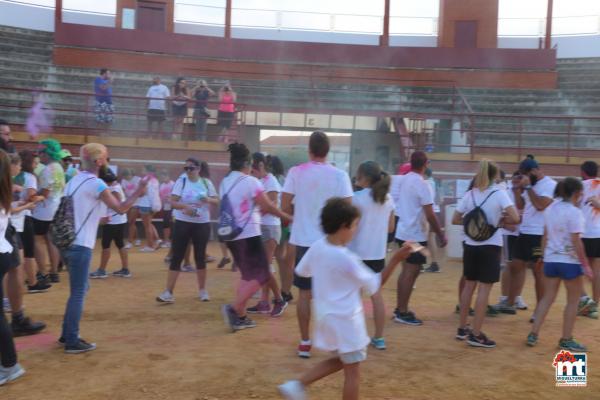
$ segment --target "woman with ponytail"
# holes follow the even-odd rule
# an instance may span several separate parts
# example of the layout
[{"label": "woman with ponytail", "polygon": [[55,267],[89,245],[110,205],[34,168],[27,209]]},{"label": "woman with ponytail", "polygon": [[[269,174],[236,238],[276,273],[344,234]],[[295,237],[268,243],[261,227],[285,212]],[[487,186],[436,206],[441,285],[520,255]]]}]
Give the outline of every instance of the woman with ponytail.
[{"label": "woman with ponytail", "polygon": [[[391,177],[381,169],[380,165],[373,161],[366,161],[359,166],[356,176],[356,185],[363,189],[353,194],[352,203],[360,210],[361,216],[355,237],[347,247],[358,255],[368,267],[378,274],[384,271],[388,233],[395,231],[394,203],[389,193]],[[371,297],[375,323],[375,333],[370,344],[381,351],[386,349],[385,341],[383,337],[383,331],[385,320],[385,309],[381,289]],[[385,271],[382,286],[389,273]]]},{"label": "woman with ponytail", "polygon": [[[489,295],[493,284],[499,281],[500,275],[500,261],[503,242],[501,229],[496,229],[508,224],[516,224],[520,220],[517,210],[505,191],[498,187],[495,182],[499,175],[500,169],[495,163],[489,160],[482,160],[479,164],[479,169],[473,181],[473,188],[466,193],[459,203],[453,216],[452,223],[456,225],[463,225],[463,217],[471,217],[476,220],[478,206],[484,212],[485,219],[483,228],[491,229],[488,234],[483,237],[478,237],[465,229],[465,236],[463,260],[463,275],[466,281],[460,297],[460,321],[456,336],[458,340],[466,340],[469,345],[476,347],[492,348],[496,346],[495,342],[487,337],[481,330],[487,309]],[[467,322],[469,310],[473,295],[477,286],[479,287],[475,307],[475,312],[472,329]]]}]

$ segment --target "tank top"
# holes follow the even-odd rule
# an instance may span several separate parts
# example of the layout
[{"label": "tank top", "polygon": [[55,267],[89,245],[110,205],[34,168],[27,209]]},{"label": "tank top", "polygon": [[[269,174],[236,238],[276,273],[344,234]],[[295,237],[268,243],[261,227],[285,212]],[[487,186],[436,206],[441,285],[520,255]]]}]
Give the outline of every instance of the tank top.
[{"label": "tank top", "polygon": [[233,97],[233,95],[229,94],[223,94],[221,102],[219,106],[219,111],[226,112],[231,112],[231,113],[235,112],[235,107]]}]

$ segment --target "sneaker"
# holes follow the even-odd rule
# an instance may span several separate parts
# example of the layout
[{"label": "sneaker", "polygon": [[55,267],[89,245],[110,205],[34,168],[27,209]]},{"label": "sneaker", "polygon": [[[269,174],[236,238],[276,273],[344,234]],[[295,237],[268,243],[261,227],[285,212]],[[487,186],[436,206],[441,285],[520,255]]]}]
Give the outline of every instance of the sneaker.
[{"label": "sneaker", "polygon": [[42,293],[47,291],[52,285],[38,281],[35,285],[27,285],[27,292],[31,294],[36,293]]},{"label": "sneaker", "polygon": [[103,270],[99,269],[93,272],[89,274],[90,279],[105,279],[109,276],[105,270]]},{"label": "sneaker", "polygon": [[282,291],[281,294],[283,300],[289,304],[294,298],[292,294],[290,293],[286,293]]},{"label": "sneaker", "polygon": [[134,242],[134,246],[139,247],[141,246],[141,240],[137,239],[139,240],[135,240]]},{"label": "sneaker", "polygon": [[590,307],[594,304],[594,302],[590,297],[586,297],[584,300],[580,300],[578,306],[578,310],[577,315],[580,316],[586,316],[589,311]]},{"label": "sneaker", "polygon": [[559,341],[559,347],[562,349],[571,351],[576,352],[585,352],[588,350],[585,346],[578,342],[573,338],[565,339],[561,338]]},{"label": "sneaker", "polygon": [[598,304],[595,302],[593,302],[593,303],[590,307],[586,316],[589,318],[596,319],[598,319],[599,315],[598,310]]},{"label": "sneaker", "polygon": [[156,297],[156,302],[171,304],[175,302],[175,299],[173,295],[167,290],[166,290],[160,294]]},{"label": "sneaker", "polygon": [[515,299],[515,303],[514,306],[519,310],[526,310],[528,309],[528,305],[526,304],[521,296],[517,296]]},{"label": "sneaker", "polygon": [[157,251],[155,250],[157,249],[150,247],[146,246],[142,248],[141,247],[140,252],[145,253],[149,253]]},{"label": "sneaker", "polygon": [[171,243],[169,242],[162,242],[159,247],[162,248],[167,248],[165,249],[171,248]]},{"label": "sneaker", "polygon": [[500,315],[500,313],[495,307],[488,305],[487,308],[486,312],[486,316],[491,317],[496,317]]},{"label": "sneaker", "polygon": [[311,344],[299,344],[297,351],[298,356],[302,358],[310,358],[311,354],[310,354],[312,346]]},{"label": "sneaker", "polygon": [[304,400],[307,398],[303,386],[299,381],[295,380],[293,381],[289,381],[283,384],[278,387],[280,394],[287,400]]},{"label": "sneaker", "polygon": [[188,264],[181,266],[181,272],[194,272],[197,270],[192,265]]},{"label": "sneaker", "polygon": [[492,307],[497,311],[500,313],[512,315],[516,315],[516,307],[514,306],[510,306],[506,300],[504,300],[493,306]]},{"label": "sneaker", "polygon": [[206,302],[210,301],[210,297],[208,293],[205,289],[201,290],[200,289],[199,295],[199,299],[204,302]]},{"label": "sneaker", "polygon": [[205,260],[206,263],[211,263],[216,261],[216,258],[212,256],[208,255],[206,255]]},{"label": "sneaker", "polygon": [[403,313],[396,309],[394,312],[394,320],[395,322],[414,326],[418,326],[423,324],[422,320],[417,319],[415,315],[412,311],[409,311],[405,313]]},{"label": "sneaker", "polygon": [[284,300],[274,300],[273,303],[273,307],[270,313],[271,317],[277,317],[281,316],[284,312],[288,305],[288,303]]},{"label": "sneaker", "polygon": [[64,346],[66,342],[66,340],[62,335],[57,341],[59,345],[60,345]]},{"label": "sneaker", "polygon": [[458,340],[466,340],[472,332],[471,333],[471,328],[468,326],[464,327],[466,328],[459,328],[457,329],[457,333],[455,337]]},{"label": "sneaker", "polygon": [[471,332],[468,337],[467,342],[468,345],[475,347],[492,348],[496,347],[496,343],[492,340],[488,339],[486,335],[482,332],[477,336],[476,336]]},{"label": "sneaker", "polygon": [[255,322],[251,319],[247,317],[241,318],[238,317],[236,321],[234,321],[233,328],[234,331],[242,330],[256,327],[257,326]]},{"label": "sneaker", "polygon": [[45,275],[40,272],[37,272],[36,275],[36,279],[37,281],[42,283],[47,284],[50,282],[50,278],[49,275]]},{"label": "sneaker", "polygon": [[113,272],[112,275],[116,277],[127,278],[131,278],[132,275],[129,269],[121,268],[123,269],[118,270]]},{"label": "sneaker", "polygon": [[132,248],[134,246],[129,242],[128,242],[124,245],[124,249],[126,249],[127,250]]},{"label": "sneaker", "polygon": [[372,338],[370,344],[370,345],[376,349],[381,350],[386,350],[386,346],[385,341],[383,337],[379,337],[381,338]]},{"label": "sneaker", "polygon": [[534,333],[530,333],[527,338],[526,344],[530,347],[534,347],[538,342],[538,335]]},{"label": "sneaker", "polygon": [[60,278],[58,273],[50,273],[49,275],[49,279],[51,283],[58,283],[60,282]]},{"label": "sneaker", "polygon": [[24,375],[25,371],[19,363],[18,363],[11,367],[0,367],[0,385],[4,385],[4,384],[15,380]]},{"label": "sneaker", "polygon": [[11,313],[12,311],[12,309],[9,301],[8,298],[3,298],[3,309],[4,313]]},{"label": "sneaker", "polygon": [[251,314],[269,314],[271,311],[271,307],[269,303],[265,301],[259,301],[255,306],[247,308],[247,312]]},{"label": "sneaker", "polygon": [[74,345],[65,345],[65,353],[70,354],[78,354],[87,352],[92,351],[96,349],[96,344],[94,343],[89,343],[82,339],[81,340],[80,338],[78,343]]},{"label": "sneaker", "polygon": [[231,305],[227,304],[228,305],[223,305],[221,308],[222,315],[224,319],[226,325],[230,328],[231,332],[236,332],[236,329],[234,328],[235,322],[239,319],[236,312],[235,311]]},{"label": "sneaker", "polygon": [[424,272],[433,273],[440,273],[441,271],[440,267],[439,267],[438,263],[434,262],[430,264],[430,266],[425,269]]},{"label": "sneaker", "polygon": [[33,322],[29,317],[25,317],[18,321],[12,320],[11,326],[14,337],[17,337],[34,335],[46,328],[46,324],[42,322]]},{"label": "sneaker", "polygon": [[227,257],[225,257],[221,259],[217,266],[217,268],[221,269],[224,268],[227,264],[231,263],[231,259]]}]

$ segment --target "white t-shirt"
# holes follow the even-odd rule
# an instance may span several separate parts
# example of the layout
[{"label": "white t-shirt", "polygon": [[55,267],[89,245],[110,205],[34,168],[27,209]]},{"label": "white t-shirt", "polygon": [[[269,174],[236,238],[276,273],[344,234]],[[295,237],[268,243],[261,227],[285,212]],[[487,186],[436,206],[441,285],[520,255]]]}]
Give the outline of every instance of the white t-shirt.
[{"label": "white t-shirt", "polygon": [[437,192],[435,180],[431,178],[426,179],[426,180],[430,186],[430,188],[432,192],[432,197],[434,201],[433,206],[433,211],[438,214],[441,210],[440,211],[440,207],[436,202],[436,192]]},{"label": "white t-shirt", "polygon": [[[533,205],[529,199],[527,191],[522,194],[525,201],[525,206],[523,211],[522,222],[519,229],[520,233],[531,235],[543,235],[544,231],[544,211],[538,211]],[[554,199],[554,192],[557,182],[547,176],[537,182],[535,186],[533,186],[533,191],[539,196]]]},{"label": "white t-shirt", "polygon": [[380,260],[385,259],[390,215],[394,212],[394,202],[388,193],[385,203],[381,204],[374,201],[372,195],[372,191],[369,187],[362,190],[354,193],[352,200],[353,205],[357,207],[361,212],[361,216],[356,234],[352,241],[348,244],[348,248],[363,260]]},{"label": "white t-shirt", "polygon": [[545,226],[547,235],[546,246],[544,254],[544,262],[551,262],[580,264],[575,248],[571,239],[571,234],[576,233],[583,233],[585,224],[583,212],[571,203],[563,201],[557,201],[550,206],[544,214]]},{"label": "white t-shirt", "polygon": [[[115,211],[107,207],[102,202],[102,204],[107,210],[107,214],[105,215],[109,217],[108,225],[118,225],[128,223],[127,214],[119,214]],[[121,185],[117,182],[108,187],[112,194],[117,193],[119,196],[118,201],[122,203],[126,199],[124,191]]]},{"label": "white t-shirt", "polygon": [[[482,208],[486,216],[489,225],[497,226],[502,216],[502,212],[508,208],[514,205],[505,190],[493,185],[482,192],[477,188],[467,191],[457,206],[456,211],[464,216],[478,205]],[[502,232],[499,228],[492,237],[487,240],[478,242],[471,239],[465,233],[464,238],[466,244],[472,246],[492,245],[502,247],[503,245]],[[483,205],[481,205],[486,198],[491,195]]]},{"label": "white t-shirt", "polygon": [[211,181],[200,177],[196,182],[192,182],[187,176],[178,178],[174,186],[171,194],[180,197],[179,202],[187,204],[197,204],[196,212],[196,216],[192,217],[177,209],[172,212],[176,220],[194,223],[206,223],[210,222],[210,204],[200,201],[209,197],[216,197],[217,193]]},{"label": "white t-shirt", "polygon": [[0,253],[4,254],[7,253],[11,253],[13,250],[13,246],[6,239],[6,230],[8,226],[9,222],[9,213],[8,215],[3,208],[0,212]]},{"label": "white t-shirt", "polygon": [[138,187],[141,179],[139,176],[133,176],[131,180],[122,179],[121,181],[121,185],[127,198],[131,197],[134,194]]},{"label": "white t-shirt", "polygon": [[154,201],[160,201],[159,190],[159,181],[155,177],[151,177],[146,188],[146,192],[135,201],[135,206],[142,207],[152,207]]},{"label": "white t-shirt", "polygon": [[[101,193],[108,189],[106,183],[93,174],[86,171],[82,171],[70,180],[66,187],[65,192],[68,196],[73,194],[74,215],[76,238],[73,244],[93,249],[95,245],[96,241],[99,222],[102,217],[106,215],[106,209],[100,197]],[[75,192],[75,191],[80,184],[82,186]]]},{"label": "white t-shirt", "polygon": [[583,187],[584,187],[582,203],[582,209],[585,220],[585,230],[582,237],[585,238],[600,238],[600,209],[595,208],[591,203],[587,203],[589,199],[594,196],[600,199],[600,177],[583,181]]},{"label": "white t-shirt", "polygon": [[398,217],[400,216],[399,205],[400,201],[401,185],[404,175],[392,175],[391,178],[390,191],[390,195],[394,201],[395,211],[395,216]]},{"label": "white t-shirt", "polygon": [[[167,86],[161,84],[158,85],[153,85],[148,89],[146,97],[149,98],[166,98],[170,96],[170,92]],[[148,109],[162,110],[166,110],[166,104],[165,100],[153,99],[149,101]]]},{"label": "white t-shirt", "polygon": [[294,195],[294,222],[291,229],[290,243],[298,246],[309,247],[323,236],[320,220],[321,211],[328,199],[334,197],[349,198],[353,196],[352,184],[347,173],[329,164],[311,161],[289,169],[282,192]]},{"label": "white t-shirt", "polygon": [[39,188],[49,190],[49,196],[43,201],[38,203],[32,214],[33,218],[42,221],[52,221],[58,208],[65,189],[65,177],[63,167],[57,162],[52,162],[45,166],[39,178]]},{"label": "white t-shirt", "polygon": [[427,241],[428,225],[424,211],[422,206],[433,205],[433,198],[430,186],[427,182],[421,175],[414,172],[410,172],[402,178],[401,190],[397,204],[399,216],[395,237],[400,240],[407,241],[423,242]]},{"label": "white t-shirt", "polygon": [[294,271],[301,277],[312,277],[312,292],[315,313],[314,342],[315,347],[327,351],[336,351],[340,353],[347,353],[364,349],[369,343],[361,297],[361,289],[365,289],[371,296],[380,288],[380,275],[373,272],[353,253],[345,247],[333,245],[324,237],[315,242],[306,253]]},{"label": "white t-shirt", "polygon": [[159,188],[159,192],[164,211],[170,211],[172,208],[171,204],[170,199],[175,182],[174,183],[171,179],[170,181],[162,183],[160,183]]},{"label": "white t-shirt", "polygon": [[[276,178],[270,173],[265,176],[261,181],[265,189],[265,193],[273,192],[277,192],[277,202],[276,204],[279,209],[280,205],[281,191],[282,190],[281,186]],[[276,226],[280,226],[281,222],[280,218],[275,216],[271,214],[266,213],[262,215],[262,225]]]},{"label": "white t-shirt", "polygon": [[244,228],[241,234],[233,240],[238,240],[261,235],[261,219],[259,207],[255,203],[255,198],[264,192],[264,187],[260,181],[252,176],[246,175],[238,171],[232,171],[221,182],[219,191],[221,200],[227,192],[230,201],[236,221],[239,226]]},{"label": "white t-shirt", "polygon": [[[27,193],[29,189],[33,189],[37,194],[37,178],[33,174],[26,172],[23,173],[24,182],[22,186],[23,190],[19,194],[19,202],[24,202],[27,197]],[[23,232],[24,226],[25,217],[31,215],[31,210],[24,210],[18,213],[13,213],[10,218],[12,226],[16,229],[17,232]]]},{"label": "white t-shirt", "polygon": [[[502,229],[502,234],[506,236],[518,236],[519,234],[519,225],[516,225],[516,227],[514,231],[509,230],[505,229]],[[511,201],[516,205],[514,193],[512,190],[512,184],[508,184],[507,186],[506,184],[506,192]],[[521,211],[517,209],[517,212]]]}]

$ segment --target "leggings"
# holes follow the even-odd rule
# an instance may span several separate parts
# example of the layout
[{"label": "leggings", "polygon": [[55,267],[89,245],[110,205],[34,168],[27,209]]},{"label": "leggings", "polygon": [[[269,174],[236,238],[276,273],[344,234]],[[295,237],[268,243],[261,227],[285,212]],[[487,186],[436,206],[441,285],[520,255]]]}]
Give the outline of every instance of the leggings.
[{"label": "leggings", "polygon": [[[12,331],[4,315],[3,306],[0,309],[0,349],[1,365],[6,368],[14,366],[17,362],[17,357],[16,350],[13,339]],[[11,267],[11,257],[10,253],[0,253],[0,298],[3,298],[3,285],[1,284],[5,275]]]},{"label": "leggings", "polygon": [[110,248],[111,242],[114,241],[116,246],[120,251],[124,246],[124,239],[125,229],[127,222],[122,224],[110,225],[111,224],[103,225],[102,230],[102,249],[106,250]]},{"label": "leggings", "polygon": [[170,270],[175,271],[180,271],[182,262],[190,239],[193,245],[195,263],[198,270],[206,268],[206,262],[205,257],[206,249],[210,234],[210,223],[194,223],[176,220],[174,224],[172,246],[172,257],[170,265]]},{"label": "leggings", "polygon": [[35,258],[34,249],[34,233],[33,218],[30,216],[25,216],[23,232],[19,232],[19,234],[23,249],[24,258]]}]

